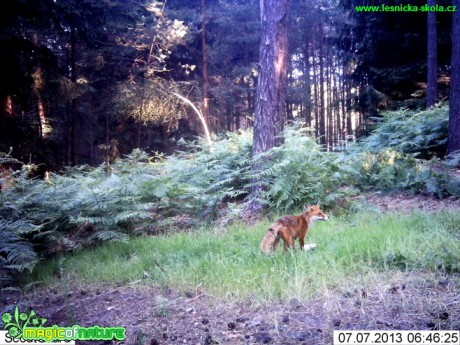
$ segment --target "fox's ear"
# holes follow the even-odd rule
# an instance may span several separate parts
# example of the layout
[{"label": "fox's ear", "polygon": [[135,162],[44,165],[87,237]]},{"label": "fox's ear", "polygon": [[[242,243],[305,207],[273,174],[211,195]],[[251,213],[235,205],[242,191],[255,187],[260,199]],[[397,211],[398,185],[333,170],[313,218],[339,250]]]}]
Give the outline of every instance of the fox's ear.
[{"label": "fox's ear", "polygon": [[320,206],[320,202],[321,201],[317,200],[316,205],[319,206]]},{"label": "fox's ear", "polygon": [[310,206],[306,203],[304,205],[304,211],[309,211],[310,210]]}]

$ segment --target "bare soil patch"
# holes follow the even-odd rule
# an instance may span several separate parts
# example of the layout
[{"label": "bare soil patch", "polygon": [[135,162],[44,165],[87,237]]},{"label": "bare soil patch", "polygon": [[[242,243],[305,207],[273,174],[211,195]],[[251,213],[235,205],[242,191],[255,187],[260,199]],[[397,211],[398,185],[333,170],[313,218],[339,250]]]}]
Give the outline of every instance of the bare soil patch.
[{"label": "bare soil patch", "polygon": [[460,198],[450,197],[441,199],[435,198],[431,196],[417,195],[402,193],[387,195],[383,195],[379,193],[375,193],[367,196],[366,199],[371,203],[375,205],[383,212],[400,212],[408,214],[418,210],[433,212],[452,210],[460,210]]},{"label": "bare soil patch", "polygon": [[415,277],[397,273],[393,278],[378,281],[370,286],[348,290],[344,287],[314,299],[305,301],[290,300],[262,304],[256,301],[232,302],[201,293],[181,292],[170,289],[147,286],[126,286],[115,288],[100,288],[90,287],[74,289],[65,294],[55,289],[39,289],[26,296],[12,295],[4,297],[3,304],[11,306],[18,304],[32,308],[39,314],[49,318],[48,324],[92,326],[127,326],[127,344],[286,344],[332,344],[333,330],[340,329],[406,330],[441,329],[460,329],[460,291],[457,277],[426,275],[422,273]]}]

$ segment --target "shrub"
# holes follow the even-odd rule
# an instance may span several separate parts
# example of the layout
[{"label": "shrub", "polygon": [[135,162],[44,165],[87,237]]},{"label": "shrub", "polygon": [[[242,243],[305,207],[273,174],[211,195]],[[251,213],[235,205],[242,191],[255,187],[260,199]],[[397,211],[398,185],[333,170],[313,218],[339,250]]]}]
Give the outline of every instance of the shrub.
[{"label": "shrub", "polygon": [[439,157],[443,157],[446,153],[448,129],[448,107],[444,105],[420,111],[406,110],[401,110],[384,113],[371,135],[352,146],[342,159],[343,167],[354,177],[357,188],[388,191],[403,190],[418,193],[424,193],[441,197],[451,195],[460,196],[460,179],[450,173],[451,168],[458,160],[455,155],[446,161],[441,161]]},{"label": "shrub", "polygon": [[300,121],[285,128],[283,135],[285,143],[256,158],[256,163],[263,167],[260,173],[253,177],[260,180],[265,189],[261,196],[263,202],[276,212],[289,212],[300,208],[306,202],[313,203],[319,200],[326,203],[332,203],[345,194],[345,189],[341,191],[337,189],[345,183],[346,177],[341,171],[335,159],[335,155],[323,151],[320,145],[308,134],[308,130]]},{"label": "shrub", "polygon": [[366,151],[374,153],[389,149],[405,154],[412,154],[424,159],[444,156],[447,148],[448,128],[448,106],[443,105],[420,111],[402,109],[400,110],[383,113],[382,118],[376,119],[378,121],[371,135],[359,142],[356,148],[359,151]]}]

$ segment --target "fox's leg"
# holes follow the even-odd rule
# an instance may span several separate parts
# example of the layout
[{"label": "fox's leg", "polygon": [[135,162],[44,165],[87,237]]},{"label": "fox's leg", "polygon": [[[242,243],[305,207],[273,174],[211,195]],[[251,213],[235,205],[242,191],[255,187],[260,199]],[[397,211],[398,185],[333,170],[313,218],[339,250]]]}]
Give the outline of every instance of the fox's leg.
[{"label": "fox's leg", "polygon": [[290,248],[295,249],[294,247],[295,241],[289,234],[285,234],[283,231],[281,234],[281,236],[284,242],[284,252],[287,252]]},{"label": "fox's leg", "polygon": [[283,228],[279,230],[278,235],[278,242],[280,238],[281,239],[282,239],[284,243],[284,252],[286,252],[288,248],[290,242],[289,240],[289,236],[286,235],[286,230],[287,229]]},{"label": "fox's leg", "polygon": [[304,250],[304,241],[305,237],[299,237],[300,247],[301,250]]},{"label": "fox's leg", "polygon": [[277,235],[273,243],[273,251],[276,251],[280,240],[280,236],[278,235]]},{"label": "fox's leg", "polygon": [[284,252],[288,252],[288,251],[290,247],[290,241],[288,240],[284,240]]}]

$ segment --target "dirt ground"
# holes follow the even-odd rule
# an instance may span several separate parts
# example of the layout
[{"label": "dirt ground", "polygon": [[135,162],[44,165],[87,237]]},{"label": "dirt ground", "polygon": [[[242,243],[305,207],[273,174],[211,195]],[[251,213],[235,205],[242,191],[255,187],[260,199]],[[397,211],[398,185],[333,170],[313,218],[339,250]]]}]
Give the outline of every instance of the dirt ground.
[{"label": "dirt ground", "polygon": [[[201,292],[184,292],[138,283],[117,287],[67,287],[67,292],[54,289],[36,289],[26,295],[15,293],[1,295],[2,311],[9,310],[19,304],[21,309],[31,307],[41,316],[48,318],[47,325],[70,326],[76,324],[83,326],[125,326],[127,330],[126,344],[164,345],[169,344],[282,344],[286,345],[303,344],[332,344],[333,330],[365,329],[370,330],[393,330],[460,329],[460,276],[436,275],[425,273],[407,275],[401,272],[392,277],[375,277],[374,282],[360,289],[343,287],[335,291],[330,291],[314,299],[305,301],[291,300],[273,303],[264,303],[250,300],[236,303]],[[434,211],[449,208],[460,208],[459,200],[436,200],[420,197],[415,198],[405,195],[382,197],[375,195],[368,198],[384,211],[391,211],[396,205],[408,212],[417,209]]]},{"label": "dirt ground", "polygon": [[377,205],[382,212],[392,212],[396,211],[405,213],[409,213],[414,211],[421,210],[435,212],[445,210],[460,210],[460,199],[452,197],[439,199],[430,196],[416,195],[418,196],[402,193],[395,195],[382,195],[379,193],[375,193],[366,196],[366,199],[371,203]]}]

